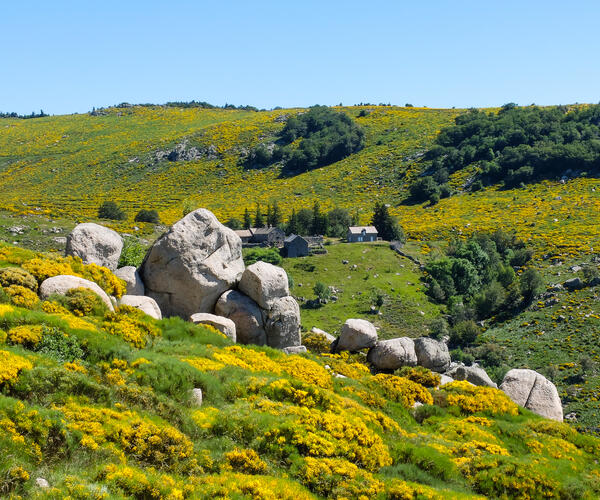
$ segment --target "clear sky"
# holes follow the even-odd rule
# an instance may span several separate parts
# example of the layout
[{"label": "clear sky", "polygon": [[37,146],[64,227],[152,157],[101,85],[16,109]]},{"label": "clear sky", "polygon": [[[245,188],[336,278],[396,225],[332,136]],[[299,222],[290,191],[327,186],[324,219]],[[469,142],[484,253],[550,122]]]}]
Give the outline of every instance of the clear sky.
[{"label": "clear sky", "polygon": [[198,100],[219,104],[249,104],[262,108],[365,102],[436,107],[478,107],[502,105],[507,102],[549,104],[600,101],[600,1],[425,0],[415,1],[393,0],[212,1],[102,0],[0,0],[0,111],[63,113],[86,112],[93,108],[125,102],[135,103]]}]

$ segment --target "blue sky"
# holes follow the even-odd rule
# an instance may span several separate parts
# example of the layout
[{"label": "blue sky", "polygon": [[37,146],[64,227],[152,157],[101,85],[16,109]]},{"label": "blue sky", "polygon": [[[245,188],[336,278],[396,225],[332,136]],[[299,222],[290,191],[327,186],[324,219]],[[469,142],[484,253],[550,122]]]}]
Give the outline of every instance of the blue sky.
[{"label": "blue sky", "polygon": [[128,1],[4,0],[0,6],[0,110],[27,113],[41,109],[52,114],[80,112],[125,101],[133,103],[160,103],[172,100],[202,100],[217,104],[249,104],[263,108],[363,102],[424,105],[431,107],[479,107],[501,105],[507,102],[546,104],[600,101],[600,37],[598,31],[600,2],[596,1],[401,1],[199,1]]}]

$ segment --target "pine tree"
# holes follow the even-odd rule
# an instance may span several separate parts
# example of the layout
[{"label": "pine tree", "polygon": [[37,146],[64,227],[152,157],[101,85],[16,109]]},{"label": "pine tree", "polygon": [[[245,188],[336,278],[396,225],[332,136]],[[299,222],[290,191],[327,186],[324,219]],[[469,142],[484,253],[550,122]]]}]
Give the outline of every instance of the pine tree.
[{"label": "pine tree", "polygon": [[272,208],[270,203],[268,203],[266,216],[267,226],[273,226],[272,221]]},{"label": "pine tree", "polygon": [[328,220],[326,214],[322,214],[320,210],[320,206],[318,202],[315,202],[313,206],[313,211],[312,224],[311,231],[313,235],[323,235],[327,234],[328,226]]},{"label": "pine tree", "polygon": [[244,218],[243,225],[244,229],[249,229],[252,225],[250,213],[248,209],[249,208],[246,208],[244,214]]},{"label": "pine tree", "polygon": [[254,225],[256,228],[260,228],[264,227],[264,221],[263,216],[261,212],[260,204],[256,203],[256,211],[255,216]]},{"label": "pine tree", "polygon": [[278,205],[277,201],[274,201],[272,206],[271,213],[271,220],[272,218],[270,225],[274,226],[272,227],[277,227],[281,225],[283,221],[283,219],[281,211]]},{"label": "pine tree", "polygon": [[403,230],[394,217],[389,214],[388,207],[383,203],[376,203],[374,209],[373,217],[371,223],[377,230],[380,238],[389,241],[398,241],[405,242],[406,238]]},{"label": "pine tree", "polygon": [[287,234],[299,234],[298,218],[296,213],[295,208],[293,208],[287,225]]}]

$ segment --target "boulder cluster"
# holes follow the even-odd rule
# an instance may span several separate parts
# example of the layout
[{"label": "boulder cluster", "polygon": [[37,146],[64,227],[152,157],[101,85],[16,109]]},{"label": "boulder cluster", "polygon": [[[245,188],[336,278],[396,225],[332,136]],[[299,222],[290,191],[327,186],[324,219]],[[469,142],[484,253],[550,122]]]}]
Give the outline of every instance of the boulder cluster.
[{"label": "boulder cluster", "polygon": [[[221,224],[209,210],[199,209],[189,214],[172,226],[149,250],[139,270],[132,266],[117,268],[123,244],[121,237],[115,232],[100,225],[89,223],[78,225],[67,238],[67,254],[80,257],[84,263],[93,263],[107,267],[127,284],[127,293],[118,300],[108,296],[97,284],[79,277],[62,275],[47,279],[39,286],[42,299],[54,293],[65,293],[72,288],[86,287],[100,296],[111,311],[117,305],[133,306],[158,319],[167,316],[179,316],[194,323],[213,326],[236,343],[266,345],[292,353],[306,352],[301,344],[299,305],[290,295],[287,273],[282,268],[260,261],[247,267],[243,263],[241,241],[235,232]],[[338,339],[315,327],[311,333],[323,336],[331,345],[332,352],[347,351],[355,352],[368,349],[367,358],[374,372],[392,372],[405,366],[421,366],[441,374],[442,385],[457,380],[481,386],[498,387],[479,365],[467,366],[452,362],[446,342],[426,337],[414,339],[407,337],[379,340],[376,326],[363,319],[348,319],[342,327]],[[561,402],[555,386],[538,372],[524,369],[513,369],[506,374],[500,387],[514,402],[542,416],[559,421],[563,419]]]},{"label": "boulder cluster", "polygon": [[65,293],[69,288],[86,287],[97,293],[112,311],[114,305],[126,305],[134,307],[157,319],[167,316],[178,316],[193,322],[213,326],[236,343],[266,345],[276,348],[298,348],[300,344],[300,312],[298,304],[290,295],[287,274],[283,269],[264,262],[258,262],[246,268],[243,261],[241,240],[232,230],[222,225],[210,211],[199,208],[174,224],[149,250],[139,270],[132,266],[117,268],[123,244],[121,237],[114,231],[98,224],[88,223],[78,225],[68,237],[66,254],[81,257],[84,263],[93,263],[107,267],[127,284],[127,293],[117,301],[108,297],[95,283],[72,276],[60,276],[51,278],[42,284],[42,293]]},{"label": "boulder cluster", "polygon": [[[408,337],[379,340],[376,327],[368,321],[361,319],[348,319],[342,327],[339,337],[331,342],[331,352],[346,351],[356,352],[368,348],[367,360],[371,365],[374,372],[392,372],[405,366],[421,366],[441,374],[441,386],[455,380],[468,382],[474,385],[498,388],[483,368],[476,364],[469,366],[452,362],[445,339],[440,341],[426,337],[413,339]],[[562,404],[556,386],[542,375],[532,370],[524,369],[512,369],[505,376],[499,388],[507,394],[513,402],[539,415],[559,421],[563,420]],[[332,336],[318,329],[313,329],[311,334],[323,336],[327,341],[331,341]]]}]

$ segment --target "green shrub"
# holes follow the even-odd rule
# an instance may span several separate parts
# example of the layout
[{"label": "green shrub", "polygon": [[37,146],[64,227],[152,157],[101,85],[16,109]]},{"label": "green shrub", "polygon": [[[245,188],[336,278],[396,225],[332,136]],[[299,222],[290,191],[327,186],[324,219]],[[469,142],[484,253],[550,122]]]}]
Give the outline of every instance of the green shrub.
[{"label": "green shrub", "polygon": [[97,316],[103,316],[107,310],[107,306],[97,294],[86,288],[76,288],[67,290],[62,301],[58,295],[57,299],[74,314],[78,316],[88,316],[92,315]]},{"label": "green shrub", "polygon": [[139,267],[142,263],[147,251],[147,247],[137,238],[133,237],[124,238],[123,248],[120,257],[118,267],[130,266]]},{"label": "green shrub", "polygon": [[520,285],[520,290],[524,299],[527,303],[531,302],[535,296],[542,292],[544,288],[544,282],[540,273],[532,268],[527,268],[522,274],[519,281]]},{"label": "green shrub", "polygon": [[262,261],[268,263],[279,266],[283,261],[278,249],[274,248],[251,248],[244,251],[244,262],[246,266],[253,264],[258,261]]},{"label": "green shrub", "polygon": [[22,286],[33,291],[37,291],[38,285],[36,278],[25,270],[17,267],[8,267],[0,269],[0,286],[7,287],[14,285]]},{"label": "green shrub", "polygon": [[126,216],[125,212],[113,201],[104,201],[100,206],[98,210],[98,216],[99,218],[115,220],[125,220]]},{"label": "green shrub", "polygon": [[467,320],[456,324],[451,330],[450,341],[453,346],[464,346],[472,344],[477,338],[481,332],[481,328],[472,320]]},{"label": "green shrub", "polygon": [[157,211],[155,210],[141,209],[136,215],[134,219],[137,222],[141,222],[154,223],[156,224],[160,222],[159,216]]},{"label": "green shrub", "polygon": [[35,347],[36,351],[44,355],[63,363],[66,362],[71,362],[77,359],[82,359],[85,353],[81,347],[77,338],[66,334],[57,327],[44,326],[42,330],[42,339]]}]

